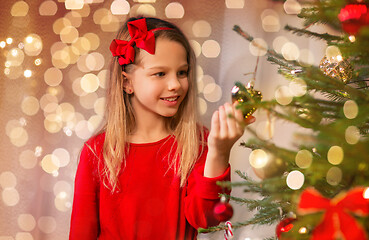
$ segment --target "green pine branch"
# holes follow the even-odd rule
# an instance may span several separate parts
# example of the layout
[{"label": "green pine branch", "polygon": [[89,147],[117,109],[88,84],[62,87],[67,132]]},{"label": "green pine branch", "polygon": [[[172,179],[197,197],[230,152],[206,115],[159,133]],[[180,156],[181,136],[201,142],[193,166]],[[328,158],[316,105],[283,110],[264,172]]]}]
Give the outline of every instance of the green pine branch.
[{"label": "green pine branch", "polygon": [[345,40],[342,38],[344,37],[332,35],[327,33],[322,33],[324,34],[314,32],[304,29],[302,29],[290,26],[291,25],[286,25],[285,28],[285,30],[290,31],[298,36],[303,36],[312,37],[316,38],[320,40],[324,40],[328,42],[329,44],[332,42],[337,42]]}]

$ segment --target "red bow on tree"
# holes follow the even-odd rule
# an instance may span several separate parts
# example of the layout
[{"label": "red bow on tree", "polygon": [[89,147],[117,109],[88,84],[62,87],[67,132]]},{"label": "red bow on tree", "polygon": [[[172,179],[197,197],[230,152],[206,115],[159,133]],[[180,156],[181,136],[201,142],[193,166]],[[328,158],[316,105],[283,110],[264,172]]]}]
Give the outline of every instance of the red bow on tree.
[{"label": "red bow on tree", "polygon": [[147,29],[146,18],[135,20],[127,23],[129,33],[131,37],[131,41],[127,41],[116,39],[113,40],[110,46],[110,50],[113,56],[119,56],[119,65],[125,65],[134,62],[135,56],[135,50],[133,46],[135,45],[139,48],[147,51],[148,53],[153,54],[155,53],[155,40],[154,31],[161,30],[168,30],[172,28],[165,28],[167,27],[156,28],[148,31]]},{"label": "red bow on tree", "polygon": [[347,192],[346,194],[342,193],[331,199],[324,198],[318,191],[313,188],[308,188],[302,193],[298,208],[299,214],[317,213],[315,212],[325,211],[323,218],[319,224],[315,228],[312,235],[312,240],[334,240],[337,236],[341,236],[344,239],[366,240],[368,239],[364,229],[355,219],[350,213],[360,216],[367,216],[369,213],[369,204],[368,199],[364,198],[364,192],[366,189],[361,187],[357,187]]}]

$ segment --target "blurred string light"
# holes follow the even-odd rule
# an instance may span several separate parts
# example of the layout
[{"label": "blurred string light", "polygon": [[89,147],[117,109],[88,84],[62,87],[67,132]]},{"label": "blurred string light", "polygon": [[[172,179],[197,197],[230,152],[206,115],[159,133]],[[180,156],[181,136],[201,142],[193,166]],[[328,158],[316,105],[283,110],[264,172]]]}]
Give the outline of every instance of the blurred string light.
[{"label": "blurred string light", "polygon": [[286,180],[287,186],[293,190],[297,190],[301,188],[303,186],[305,179],[304,174],[297,170],[293,170],[295,171],[291,171],[287,176]]},{"label": "blurred string light", "polygon": [[28,13],[29,9],[29,5],[24,1],[18,1],[13,4],[11,9],[10,11],[11,15],[15,17],[19,17],[26,16]]},{"label": "blurred string light", "polygon": [[151,4],[136,4],[138,5],[134,5],[131,9],[131,13],[137,15],[142,15],[154,17],[157,15],[156,10]]},{"label": "blurred string light", "polygon": [[42,2],[40,6],[39,7],[39,14],[42,16],[51,16],[55,15],[58,9],[58,7],[56,3],[54,1],[50,0],[45,0],[47,1]]},{"label": "blurred string light", "polygon": [[312,156],[311,152],[305,149],[299,150],[295,157],[295,161],[297,166],[304,169],[309,168],[311,165],[313,160],[313,156]]},{"label": "blurred string light", "polygon": [[293,96],[300,97],[306,94],[307,90],[307,85],[305,81],[303,79],[299,78],[295,78],[289,82],[289,88],[290,92]]},{"label": "blurred string light", "polygon": [[262,168],[266,166],[269,160],[267,153],[264,150],[260,149],[256,149],[252,151],[249,157],[249,159],[250,165],[254,168]]},{"label": "blurred string light", "polygon": [[295,0],[286,0],[283,5],[284,9],[287,14],[299,14],[301,12],[302,8],[299,2]]},{"label": "blurred string light", "polygon": [[206,40],[202,45],[202,52],[205,57],[210,58],[215,58],[219,56],[221,49],[221,48],[218,42],[214,40]]},{"label": "blurred string light", "polygon": [[29,34],[25,39],[24,45],[24,49],[25,53],[29,56],[36,56],[40,54],[43,48],[43,45],[41,37],[39,35],[32,33],[34,34]]},{"label": "blurred string light", "polygon": [[[17,222],[20,229],[24,231],[32,231],[36,226],[36,221],[33,215],[25,213],[26,214],[20,214],[17,219]],[[20,238],[23,239],[31,239],[29,238]]]},{"label": "blurred string light", "polygon": [[37,156],[36,156],[34,151],[28,149],[23,151],[22,151],[19,156],[19,160],[20,166],[24,168],[25,169],[30,169],[34,168],[37,164]]},{"label": "blurred string light", "polygon": [[26,78],[30,78],[32,75],[32,71],[27,69],[27,70],[24,71],[24,75]]},{"label": "blurred string light", "polygon": [[290,41],[284,36],[279,36],[274,39],[272,44],[274,49],[277,53],[282,53],[282,47],[288,42]]},{"label": "blurred string light", "polygon": [[277,102],[281,105],[287,105],[291,103],[293,98],[293,94],[288,86],[280,86],[275,92],[275,98]]},{"label": "blurred string light", "polygon": [[195,22],[194,23],[192,26],[192,31],[195,37],[203,37],[205,38],[210,36],[212,31],[212,29],[210,23],[204,20],[200,20]]},{"label": "blurred string light", "polygon": [[38,66],[42,64],[42,60],[40,58],[36,58],[38,59],[35,59],[34,63],[37,67]]},{"label": "blurred string light", "polygon": [[240,9],[244,8],[245,4],[245,0],[225,0],[226,6],[227,8],[234,9]]},{"label": "blurred string light", "polygon": [[2,194],[2,199],[5,205],[9,206],[13,206],[17,205],[20,199],[19,193],[18,192],[15,187],[16,187],[17,183],[17,179],[13,172],[7,171],[0,174],[0,185],[3,189]]},{"label": "blurred string light", "polygon": [[280,22],[278,13],[274,10],[270,9],[266,9],[262,12],[261,16],[262,26],[265,32],[278,32],[280,29]]},{"label": "blurred string light", "polygon": [[13,39],[9,37],[6,39],[6,43],[9,45],[13,43]]},{"label": "blurred string light", "polygon": [[335,186],[337,185],[341,182],[343,173],[342,174],[342,170],[338,167],[331,167],[327,172],[326,179],[328,184],[333,185],[331,186]]},{"label": "blurred string light", "polygon": [[355,42],[356,41],[356,37],[354,35],[350,35],[349,38],[349,39],[351,42]]},{"label": "blurred string light", "polygon": [[289,42],[288,42],[284,44],[281,50],[282,54],[285,59],[290,61],[298,59],[300,55],[300,51],[298,47],[295,43]]},{"label": "blurred string light", "polygon": [[358,106],[355,101],[351,100],[347,100],[349,101],[346,101],[343,107],[343,111],[346,118],[351,119],[353,119],[357,117],[359,110]]},{"label": "blurred string light", "polygon": [[169,18],[174,18],[179,19],[184,17],[185,12],[184,8],[181,3],[177,2],[172,2],[167,5],[165,9],[165,15]]},{"label": "blurred string light", "polygon": [[343,161],[344,157],[344,153],[343,149],[339,146],[332,146],[329,150],[327,154],[327,158],[328,162],[332,164],[333,165],[338,165]]},{"label": "blurred string light", "polygon": [[123,0],[114,0],[111,5],[110,7],[110,11],[111,11],[113,15],[125,15],[129,13],[130,9],[130,5],[127,1]]},{"label": "blurred string light", "polygon": [[350,126],[346,128],[345,133],[345,139],[347,143],[353,145],[359,142],[360,138],[360,130],[355,126]]},{"label": "blurred string light", "polygon": [[364,199],[369,199],[369,187],[368,187],[364,190],[363,195]]},{"label": "blurred string light", "polygon": [[84,5],[84,0],[65,0],[65,8],[69,10],[71,10],[82,9]]}]

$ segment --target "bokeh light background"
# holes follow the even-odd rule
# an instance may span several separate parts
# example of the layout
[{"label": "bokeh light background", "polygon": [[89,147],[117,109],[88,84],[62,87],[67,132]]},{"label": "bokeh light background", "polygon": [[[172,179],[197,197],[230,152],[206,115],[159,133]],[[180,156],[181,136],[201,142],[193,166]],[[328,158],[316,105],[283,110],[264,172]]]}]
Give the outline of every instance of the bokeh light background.
[{"label": "bokeh light background", "polygon": [[[265,99],[276,97],[281,105],[287,105],[294,96],[304,95],[305,91],[303,83],[297,81],[290,84],[277,74],[277,68],[266,62],[265,51],[258,49],[256,45],[269,46],[289,60],[303,61],[307,64],[318,63],[324,54],[324,47],[310,39],[300,39],[283,30],[284,25],[290,22],[295,26],[301,26],[296,16],[302,7],[296,0],[287,0],[284,4],[267,0],[188,0],[184,1],[152,0],[43,0],[7,0],[1,2],[0,17],[1,26],[0,37],[0,107],[0,154],[0,240],[28,240],[45,239],[56,240],[68,238],[70,216],[73,197],[73,183],[80,149],[83,144],[103,123],[105,96],[105,86],[108,74],[110,58],[109,45],[119,27],[128,17],[140,14],[166,19],[180,26],[189,38],[198,58],[198,101],[203,122],[209,127],[211,114],[221,104],[230,100],[230,91],[235,81],[248,82],[251,78],[247,73],[254,71],[257,55],[261,56],[254,88],[261,90]],[[292,136],[292,127],[269,118],[267,113],[259,111],[255,114],[258,120],[253,126],[262,139],[270,139],[282,146],[290,144]],[[231,162],[234,169],[239,169],[255,177],[248,162],[250,150],[236,147],[232,151]],[[273,235],[273,227],[263,228],[245,228],[237,230],[235,239],[254,240]],[[256,38],[251,45],[231,29],[236,24]],[[232,221],[247,219],[252,214],[237,205]],[[198,239],[222,239],[222,233],[200,235]],[[234,189],[232,194],[243,197],[247,196],[239,189]],[[232,180],[237,180],[237,176],[232,176]],[[246,133],[243,139],[249,137]]]}]

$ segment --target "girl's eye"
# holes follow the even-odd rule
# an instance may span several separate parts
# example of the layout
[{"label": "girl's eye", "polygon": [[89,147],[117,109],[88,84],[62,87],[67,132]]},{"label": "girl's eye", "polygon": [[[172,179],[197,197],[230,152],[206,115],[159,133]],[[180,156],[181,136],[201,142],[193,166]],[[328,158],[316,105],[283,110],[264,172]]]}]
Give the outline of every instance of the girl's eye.
[{"label": "girl's eye", "polygon": [[188,71],[187,70],[183,70],[178,72],[178,76],[183,77],[187,77],[188,75]]},{"label": "girl's eye", "polygon": [[165,75],[165,73],[163,72],[157,72],[159,73],[155,73],[154,76],[156,76],[161,77]]}]

